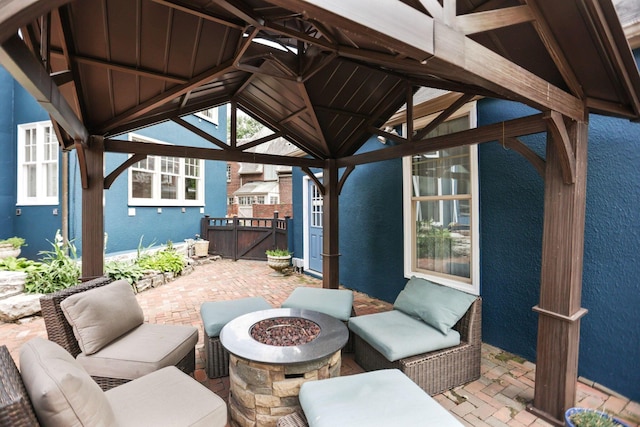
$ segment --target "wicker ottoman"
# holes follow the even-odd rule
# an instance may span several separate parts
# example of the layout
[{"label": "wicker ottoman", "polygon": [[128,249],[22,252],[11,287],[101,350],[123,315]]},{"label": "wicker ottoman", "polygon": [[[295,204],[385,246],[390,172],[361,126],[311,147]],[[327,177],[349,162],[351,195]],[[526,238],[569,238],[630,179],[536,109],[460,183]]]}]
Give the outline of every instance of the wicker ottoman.
[{"label": "wicker ottoman", "polygon": [[200,312],[206,337],[205,342],[205,369],[206,373],[209,378],[216,378],[228,376],[229,360],[229,354],[220,343],[219,334],[222,328],[230,321],[241,315],[256,311],[271,309],[272,307],[263,297],[248,297],[235,300],[208,302],[202,303]]}]

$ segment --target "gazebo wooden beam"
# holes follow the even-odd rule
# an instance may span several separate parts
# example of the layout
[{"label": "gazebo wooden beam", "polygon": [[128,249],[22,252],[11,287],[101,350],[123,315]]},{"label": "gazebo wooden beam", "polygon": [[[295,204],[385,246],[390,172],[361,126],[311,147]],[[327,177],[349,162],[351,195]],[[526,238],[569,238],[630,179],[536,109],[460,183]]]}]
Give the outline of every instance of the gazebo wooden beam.
[{"label": "gazebo wooden beam", "polygon": [[586,118],[582,121],[572,121],[567,124],[569,142],[575,153],[575,180],[571,183],[566,182],[564,175],[564,161],[561,157],[564,143],[553,132],[549,132],[546,154],[544,217],[542,248],[542,262],[539,304],[533,308],[539,315],[534,400],[530,411],[557,426],[563,426],[563,412],[575,404],[578,367],[578,355],[580,336],[580,319],[587,312],[581,306],[582,273],[586,200],[588,122]]},{"label": "gazebo wooden beam", "polygon": [[89,136],[89,132],[59,91],[52,78],[16,34],[0,45],[0,62],[14,78],[18,82],[23,86],[50,115],[74,140],[86,142]]}]

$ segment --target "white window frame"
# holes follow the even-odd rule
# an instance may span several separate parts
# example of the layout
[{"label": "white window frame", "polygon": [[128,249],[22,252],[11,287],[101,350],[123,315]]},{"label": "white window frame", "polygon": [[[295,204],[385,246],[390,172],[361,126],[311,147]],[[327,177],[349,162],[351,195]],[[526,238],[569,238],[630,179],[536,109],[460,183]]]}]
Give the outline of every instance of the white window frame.
[{"label": "white window frame", "polygon": [[[17,125],[18,140],[17,155],[17,192],[16,205],[59,205],[59,145],[51,121],[36,122]],[[27,130],[36,131],[35,160],[28,161],[28,164],[35,165],[36,175],[36,196],[28,196],[27,180],[28,176],[26,171],[27,163],[25,155],[25,150],[26,138],[25,134]],[[55,163],[55,196],[47,196],[47,178],[45,165]],[[49,144],[55,144],[55,150],[54,159],[45,159],[47,144],[45,140],[45,131],[48,127],[51,138]]]},{"label": "white window frame", "polygon": [[218,107],[212,107],[214,108],[209,108],[195,113],[194,115],[201,119],[203,119],[207,121],[216,125],[218,125],[219,120],[218,115]]},{"label": "white window frame", "polygon": [[[412,156],[403,157],[403,226],[405,239],[404,244],[404,273],[406,278],[413,276],[420,277],[447,286],[478,295],[480,291],[480,277],[479,212],[478,154],[476,145],[470,145],[469,149],[471,174],[471,197],[470,206],[471,216],[470,220],[471,248],[470,279],[455,277],[457,276],[438,273],[429,274],[422,270],[418,271],[414,270],[412,261],[414,257],[415,243],[412,196]],[[467,104],[447,120],[459,118],[465,116],[469,116],[469,128],[477,128],[477,116],[476,101]],[[414,129],[421,129],[438,115],[434,114],[423,118],[419,118],[414,121]],[[403,124],[403,134],[407,134],[406,124]]]},{"label": "white window frame", "polygon": [[[200,173],[196,200],[185,199],[185,179],[193,177],[185,174],[185,158],[177,158],[179,162],[179,169],[177,190],[178,192],[176,199],[161,199],[161,176],[169,174],[161,171],[162,157],[174,157],[172,156],[147,156],[155,158],[154,166],[154,170],[149,172],[153,173],[152,198],[137,198],[133,197],[132,175],[134,167],[128,168],[128,206],[164,206],[168,207],[177,206],[205,206],[205,201],[204,197],[205,191],[205,164],[203,159],[197,159]],[[148,142],[159,144],[168,144],[165,142],[161,141],[137,134],[130,133],[128,137],[130,141]]]}]

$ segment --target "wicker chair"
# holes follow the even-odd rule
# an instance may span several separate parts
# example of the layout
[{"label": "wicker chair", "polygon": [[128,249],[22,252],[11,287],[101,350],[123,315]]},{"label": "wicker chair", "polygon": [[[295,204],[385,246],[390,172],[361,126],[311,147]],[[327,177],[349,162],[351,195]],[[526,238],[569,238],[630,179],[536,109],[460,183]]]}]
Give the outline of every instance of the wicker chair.
[{"label": "wicker chair", "polygon": [[434,395],[474,380],[480,377],[481,353],[481,309],[482,301],[479,296],[453,328],[460,333],[461,341],[459,345],[427,353],[420,354],[391,362],[359,336],[354,333],[355,355],[355,361],[366,371],[395,368],[400,370],[404,373],[430,395]]},{"label": "wicker chair", "polygon": [[[227,426],[227,411],[225,401],[190,378],[172,368],[165,368],[135,380],[119,388],[104,393],[107,403],[119,421],[125,421],[126,425],[135,426],[142,425],[137,417],[147,420],[152,417],[155,421],[149,421],[149,425],[159,425],[157,420],[171,419],[171,425],[192,425],[205,419],[212,426]],[[73,403],[58,396],[69,391],[69,384],[75,383],[76,387],[81,379],[76,371],[70,374],[59,373],[60,376],[68,375],[74,379],[66,385],[66,391],[51,389],[51,383],[56,382],[52,377],[38,384],[36,391],[46,390],[49,401],[44,405],[40,399],[40,413],[36,416],[39,396],[33,402],[28,392],[29,376],[22,376],[6,346],[2,345],[0,351],[0,427],[36,427],[52,423],[61,424],[60,413],[67,412],[66,418],[78,418],[79,424],[69,422],[69,425],[88,425],[87,412],[79,415],[71,410],[71,405],[78,405],[82,397],[66,395]],[[39,382],[43,376],[37,374],[39,368],[30,364],[21,367],[23,373],[30,369],[35,369],[37,373],[30,378],[37,378]],[[188,395],[191,407],[178,397]],[[156,400],[168,401],[159,410]],[[56,415],[56,420],[52,420],[41,418]],[[157,386],[152,389],[148,388],[150,384]],[[64,388],[62,380],[58,385]],[[85,372],[87,381],[91,381]],[[137,400],[146,395],[146,399]],[[131,401],[137,402],[132,406]],[[35,339],[48,342],[40,338]],[[99,406],[101,411],[105,407]]]},{"label": "wicker chair", "polygon": [[[60,304],[63,300],[72,295],[109,284],[113,281],[110,277],[100,277],[69,288],[45,295],[40,298],[41,309],[45,324],[49,340],[57,343],[70,353],[74,358],[82,352],[75,337],[72,327],[68,322],[60,306]],[[187,374],[192,374],[195,369],[195,346],[175,366]],[[95,376],[91,376],[100,386],[104,390],[108,390],[131,380],[128,379],[114,378]]]}]

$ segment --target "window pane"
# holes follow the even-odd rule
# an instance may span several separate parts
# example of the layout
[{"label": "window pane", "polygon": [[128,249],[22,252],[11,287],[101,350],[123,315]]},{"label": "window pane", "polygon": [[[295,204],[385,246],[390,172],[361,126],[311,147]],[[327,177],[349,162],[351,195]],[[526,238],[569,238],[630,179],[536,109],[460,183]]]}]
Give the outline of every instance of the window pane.
[{"label": "window pane", "polygon": [[161,177],[161,199],[177,199],[178,195],[178,176],[162,174]]},{"label": "window pane", "polygon": [[46,197],[56,197],[58,192],[58,183],[57,164],[53,163],[47,163],[44,167],[45,174],[46,190]]},{"label": "window pane", "polygon": [[194,178],[185,178],[185,199],[188,200],[197,200],[198,190],[197,185],[198,187],[198,179]]},{"label": "window pane", "polygon": [[416,247],[416,255],[414,262],[417,269],[458,276],[470,279],[471,248],[469,208],[469,200],[440,200],[438,201],[418,201],[413,204],[414,208]]},{"label": "window pane", "polygon": [[152,198],[152,189],[153,173],[136,170],[133,170],[131,175],[132,177],[132,197],[137,198]]},{"label": "window pane", "polygon": [[199,171],[199,161],[200,160],[196,159],[185,158],[184,160],[185,168],[185,176],[194,177],[198,177],[200,176]]},{"label": "window pane", "polygon": [[26,129],[24,134],[25,138],[24,154],[24,158],[25,162],[37,162],[36,140],[37,134],[36,129]]},{"label": "window pane", "polygon": [[36,174],[37,166],[34,164],[29,164],[24,166],[24,174],[25,172],[24,178],[26,181],[26,187],[27,197],[37,197],[37,178]]},{"label": "window pane", "polygon": [[429,153],[421,155],[417,155],[412,158],[412,191],[414,197],[450,195],[470,194],[471,188],[471,180],[469,158],[469,151],[468,147],[457,147],[457,148]]},{"label": "window pane", "polygon": [[173,157],[161,157],[161,172],[173,174],[179,174],[179,158]]}]

